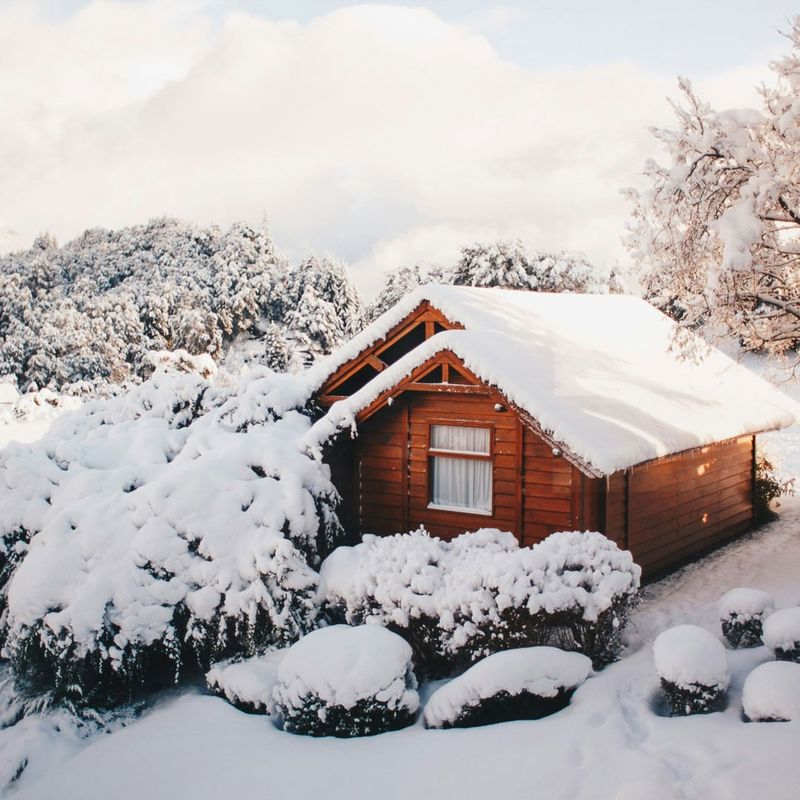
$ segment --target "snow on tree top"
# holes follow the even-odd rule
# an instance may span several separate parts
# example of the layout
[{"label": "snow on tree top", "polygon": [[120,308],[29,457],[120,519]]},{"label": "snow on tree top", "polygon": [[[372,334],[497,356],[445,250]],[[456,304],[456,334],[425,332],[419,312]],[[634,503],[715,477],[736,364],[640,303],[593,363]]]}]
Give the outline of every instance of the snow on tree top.
[{"label": "snow on tree top", "polygon": [[[800,418],[800,405],[735,361],[696,338],[696,357],[686,358],[674,352],[677,324],[646,302],[634,296],[533,292],[426,284],[410,294],[345,345],[313,366],[307,376],[317,390],[332,373],[383,337],[425,300],[464,330],[451,330],[436,334],[384,370],[354,395],[335,403],[313,431],[318,441],[324,441],[339,429],[353,424],[356,414],[426,361],[441,351],[451,351],[485,382],[495,386],[514,404],[535,419],[541,427],[596,474],[608,474],[637,463],[741,435],[788,427]],[[692,333],[681,332],[694,341]]]}]

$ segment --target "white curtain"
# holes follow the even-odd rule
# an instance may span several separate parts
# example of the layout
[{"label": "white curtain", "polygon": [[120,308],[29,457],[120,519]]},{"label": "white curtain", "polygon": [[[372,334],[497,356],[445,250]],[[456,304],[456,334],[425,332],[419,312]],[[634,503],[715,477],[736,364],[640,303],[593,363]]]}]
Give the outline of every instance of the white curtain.
[{"label": "white curtain", "polygon": [[431,440],[430,445],[432,449],[443,450],[454,452],[462,452],[490,454],[490,430],[486,428],[443,425],[432,425],[431,430]]},{"label": "white curtain", "polygon": [[491,513],[492,507],[492,464],[491,460],[466,459],[443,457],[433,457],[432,504],[439,506],[481,511]]},{"label": "white curtain", "polygon": [[[492,460],[456,458],[434,455],[432,459],[433,478],[432,483],[432,505],[492,513]],[[486,428],[433,425],[431,431],[431,449],[455,453],[460,452],[465,453],[490,454],[490,430]]]}]

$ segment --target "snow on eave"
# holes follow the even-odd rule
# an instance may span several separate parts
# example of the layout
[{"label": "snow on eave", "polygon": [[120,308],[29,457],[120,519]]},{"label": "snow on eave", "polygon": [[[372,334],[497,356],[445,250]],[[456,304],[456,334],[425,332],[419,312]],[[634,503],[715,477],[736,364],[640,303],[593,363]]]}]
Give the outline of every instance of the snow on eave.
[{"label": "snow on eave", "polygon": [[384,338],[407,317],[417,310],[422,303],[428,301],[427,292],[435,284],[430,284],[418,288],[407,295],[349,340],[327,356],[320,359],[308,369],[307,376],[312,393],[318,391],[329,378],[348,362],[355,360],[373,346]]},{"label": "snow on eave", "polygon": [[[327,413],[317,421],[306,436],[305,445],[316,451],[345,429],[350,428],[355,436],[357,429],[357,419],[364,410],[383,397],[387,404],[392,404],[394,390],[403,393],[402,384],[412,373],[431,359],[442,354],[450,354],[460,361],[469,369],[469,364],[452,347],[444,333],[439,333],[388,367],[357,392],[332,404]],[[560,450],[567,460],[590,477],[603,477],[602,473],[575,453],[562,441],[555,439],[550,431],[544,430],[530,414],[503,393],[502,388],[486,380],[486,386],[497,391],[509,407],[522,418],[523,422],[549,445]],[[463,333],[463,331],[453,331],[448,333]],[[480,380],[485,380],[476,372]]]},{"label": "snow on eave", "polygon": [[449,350],[486,384],[497,388],[517,410],[529,415],[535,425],[573,457],[569,459],[589,474],[605,475],[640,463],[731,438],[789,426],[800,418],[800,405],[714,348],[698,363],[678,358],[668,350],[675,324],[643,300],[623,296],[549,295],[473,288],[425,286],[382,317],[336,359],[344,364],[395,326],[425,299],[451,321],[463,324],[465,329],[438,333],[380,373],[354,395],[334,404],[313,430],[324,442],[336,431],[355,423],[357,414],[439,352]]}]

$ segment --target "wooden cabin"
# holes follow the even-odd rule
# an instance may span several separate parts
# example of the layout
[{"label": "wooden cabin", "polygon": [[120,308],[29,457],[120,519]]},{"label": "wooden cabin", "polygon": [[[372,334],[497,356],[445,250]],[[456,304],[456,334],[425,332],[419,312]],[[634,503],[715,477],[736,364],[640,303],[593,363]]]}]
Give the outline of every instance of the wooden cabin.
[{"label": "wooden cabin", "polygon": [[388,534],[420,527],[445,538],[486,526],[511,531],[527,546],[559,530],[599,530],[632,553],[648,577],[665,572],[753,526],[756,433],[793,424],[800,410],[793,401],[718,351],[706,348],[687,357],[675,353],[674,323],[640,299],[629,296],[552,294],[430,285],[416,291],[315,368],[316,401],[327,411],[317,424],[341,499],[340,520],[351,534]]}]

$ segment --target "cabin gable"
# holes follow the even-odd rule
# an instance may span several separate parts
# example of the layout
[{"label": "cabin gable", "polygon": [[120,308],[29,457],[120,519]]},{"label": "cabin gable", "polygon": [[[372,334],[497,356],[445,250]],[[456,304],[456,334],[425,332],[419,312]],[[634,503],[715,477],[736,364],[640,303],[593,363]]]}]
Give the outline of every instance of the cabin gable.
[{"label": "cabin gable", "polygon": [[329,406],[338,400],[351,395],[362,388],[387,367],[439,332],[446,330],[461,329],[461,325],[450,321],[427,301],[423,301],[408,315],[385,335],[342,365],[331,375],[325,381],[318,391],[318,400],[322,406]]}]

